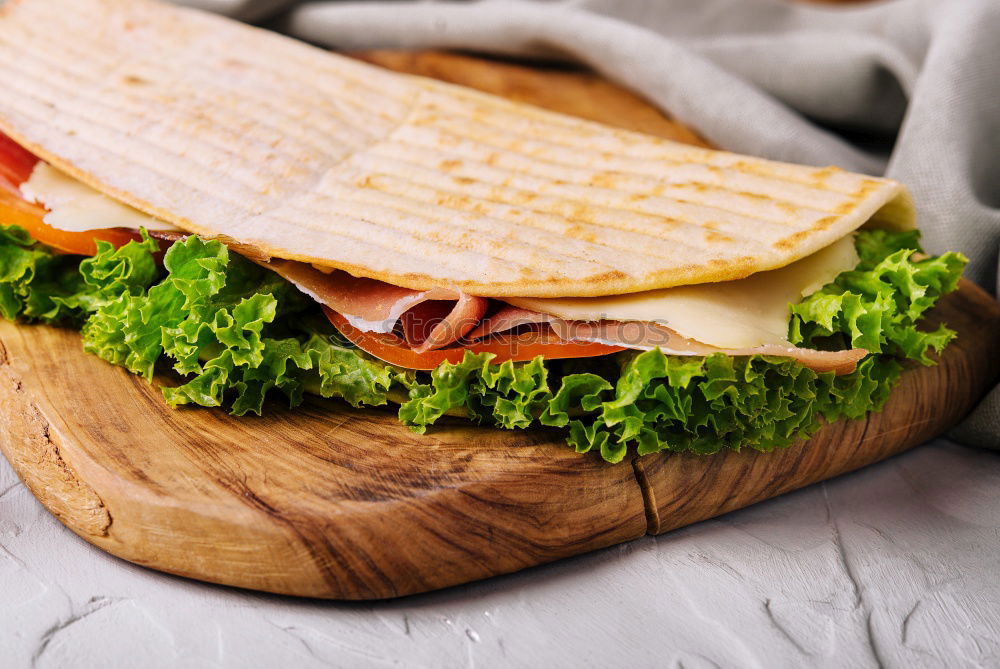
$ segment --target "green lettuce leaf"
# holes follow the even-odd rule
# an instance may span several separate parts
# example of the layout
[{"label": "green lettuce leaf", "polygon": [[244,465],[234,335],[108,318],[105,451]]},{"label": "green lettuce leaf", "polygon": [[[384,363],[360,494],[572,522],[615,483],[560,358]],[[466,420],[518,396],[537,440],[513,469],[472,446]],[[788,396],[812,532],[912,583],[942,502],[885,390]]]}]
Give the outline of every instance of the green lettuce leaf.
[{"label": "green lettuce leaf", "polygon": [[165,279],[143,292],[126,292],[96,310],[84,326],[85,349],[150,379],[159,360],[168,362],[186,382],[162,390],[169,405],[230,406],[234,414],[261,413],[267,392],[276,388],[295,406],[301,402],[306,389],[324,397],[341,397],[356,406],[385,404],[393,387],[410,385],[410,374],[371,359],[334,338],[331,326],[317,327],[318,320],[305,317],[316,305],[278,275],[230,252],[222,243],[191,237],[172,245],[164,257]]},{"label": "green lettuce leaf", "polygon": [[948,252],[936,257],[914,259],[914,254],[921,252],[916,231],[899,233],[878,230],[859,233],[856,244],[861,261],[856,269],[841,273],[833,282],[791,307],[789,338],[793,344],[821,348],[824,339],[835,337],[837,348],[846,345],[917,360],[926,365],[933,364],[928,351],[941,352],[956,333],[943,325],[930,332],[919,330],[918,322],[943,294],[953,291],[968,260],[960,254]]},{"label": "green lettuce leaf", "polygon": [[375,359],[341,339],[314,303],[279,276],[233,253],[220,243],[191,237],[170,246],[159,269],[154,260],[158,244],[147,236],[117,249],[99,242],[97,255],[85,260],[57,254],[33,242],[23,229],[0,226],[0,314],[9,319],[68,323],[81,326],[85,350],[150,379],[157,369],[172,371],[175,381],[162,389],[169,405],[227,406],[234,414],[262,413],[266,398],[276,391],[294,406],[308,393],[342,399],[357,407],[399,403],[399,420],[422,432],[448,414],[505,429],[545,426],[564,430],[568,444],[580,452],[595,452],[610,462],[659,451],[709,453],[725,448],[769,451],[813,434],[824,421],[860,417],[883,406],[906,358],[930,364],[929,351],[940,351],[955,334],[943,326],[929,333],[918,329],[919,320],[941,295],[955,289],[966,259],[955,253],[921,258],[916,232],[863,231],[856,236],[860,264],[790,309],[790,340],[816,348],[862,347],[872,351],[851,375],[818,374],[789,359],[773,357],[671,356],[658,351],[628,352],[592,359],[492,363],[494,355],[466,353],[461,363],[443,363],[430,373],[400,369]]},{"label": "green lettuce leaf", "polygon": [[29,321],[56,322],[66,320],[79,321],[84,310],[63,301],[85,291],[86,287],[78,266],[78,259],[68,256],[55,254],[45,247],[35,243],[25,230],[17,226],[0,224],[0,315],[9,320],[20,318]]}]

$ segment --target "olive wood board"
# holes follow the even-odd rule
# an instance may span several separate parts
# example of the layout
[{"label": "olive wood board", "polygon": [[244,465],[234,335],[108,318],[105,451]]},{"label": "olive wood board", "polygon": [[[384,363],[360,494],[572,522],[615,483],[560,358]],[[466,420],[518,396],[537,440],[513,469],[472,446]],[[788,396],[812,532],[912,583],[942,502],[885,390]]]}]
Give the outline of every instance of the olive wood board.
[{"label": "olive wood board", "polygon": [[[943,299],[930,319],[945,321],[960,334],[935,367],[909,367],[882,413],[825,426],[810,441],[770,453],[727,451],[711,456],[657,454],[608,465],[593,454],[575,454],[554,430],[512,431],[475,427],[450,418],[419,436],[400,424],[391,410],[357,410],[335,400],[310,399],[295,411],[270,402],[264,417],[237,418],[217,409],[168,409],[156,386],[83,352],[77,332],[48,326],[0,323],[0,448],[35,496],[71,530],[98,547],[137,564],[201,580],[278,593],[338,599],[388,598],[426,591],[506,573],[694,523],[884,459],[944,431],[964,416],[1000,373],[1000,304],[965,280],[958,291]],[[504,95],[691,142],[700,140],[635,97],[587,73],[532,69],[448,54],[368,53],[366,59],[399,69],[437,76]]]}]

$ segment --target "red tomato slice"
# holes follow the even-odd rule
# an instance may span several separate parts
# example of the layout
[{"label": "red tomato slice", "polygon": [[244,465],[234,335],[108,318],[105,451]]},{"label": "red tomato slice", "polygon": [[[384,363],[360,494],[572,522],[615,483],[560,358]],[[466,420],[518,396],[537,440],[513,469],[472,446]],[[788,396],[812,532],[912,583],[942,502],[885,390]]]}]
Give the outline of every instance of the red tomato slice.
[{"label": "red tomato slice", "polygon": [[0,132],[0,187],[19,195],[18,186],[29,178],[35,165],[39,159],[5,135]]},{"label": "red tomato slice", "polygon": [[69,254],[92,255],[96,253],[96,240],[103,240],[119,247],[133,240],[140,241],[141,237],[137,231],[121,228],[113,228],[79,232],[70,232],[51,227],[43,221],[46,210],[41,206],[27,202],[20,195],[19,186],[29,178],[39,159],[0,132],[0,224],[15,224],[25,228],[34,239],[55,249]]},{"label": "red tomato slice", "polygon": [[465,346],[440,349],[417,353],[407,346],[405,341],[393,334],[365,332],[353,327],[342,315],[324,306],[324,311],[331,322],[347,339],[364,351],[390,364],[405,368],[419,370],[432,370],[442,362],[459,363],[467,350],[476,353],[488,352],[496,355],[491,362],[497,364],[507,361],[528,361],[539,355],[549,359],[596,357],[620,351],[625,348],[597,343],[570,341],[563,340],[550,331],[537,331],[495,334],[482,341]]},{"label": "red tomato slice", "polygon": [[15,224],[25,228],[34,239],[57,250],[68,254],[91,255],[96,254],[96,240],[108,241],[116,247],[122,246],[131,241],[141,241],[141,236],[137,231],[124,228],[115,228],[75,232],[64,231],[46,224],[43,220],[46,210],[40,206],[29,202],[5,190],[0,189],[0,224]]}]

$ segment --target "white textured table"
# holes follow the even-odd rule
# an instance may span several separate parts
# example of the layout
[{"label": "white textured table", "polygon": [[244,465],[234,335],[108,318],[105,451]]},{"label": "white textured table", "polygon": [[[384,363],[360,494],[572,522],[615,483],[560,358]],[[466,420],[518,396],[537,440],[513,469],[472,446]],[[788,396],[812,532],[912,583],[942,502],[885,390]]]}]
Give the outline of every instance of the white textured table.
[{"label": "white textured table", "polygon": [[477,584],[390,602],[362,604],[297,600],[202,584],[145,570],[104,554],[67,531],[38,504],[0,457],[0,667],[171,667],[182,666],[410,667],[693,667],[870,666],[910,667],[1000,666],[1000,455],[935,442],[866,470],[673,533]]}]

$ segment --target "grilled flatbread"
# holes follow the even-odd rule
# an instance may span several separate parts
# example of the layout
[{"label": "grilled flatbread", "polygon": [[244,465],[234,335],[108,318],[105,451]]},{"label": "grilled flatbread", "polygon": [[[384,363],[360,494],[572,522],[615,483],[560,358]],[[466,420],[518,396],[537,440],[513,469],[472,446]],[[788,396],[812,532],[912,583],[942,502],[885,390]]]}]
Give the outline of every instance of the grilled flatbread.
[{"label": "grilled flatbread", "polygon": [[480,296],[560,297],[608,295],[739,278],[789,264],[831,244],[870,220],[893,228],[913,225],[913,205],[904,188],[895,181],[702,149],[576,119],[431,80],[384,71],[281,36],[213,16],[147,0],[11,0],[0,11],[0,129],[61,170],[119,200],[191,232],[239,242],[241,250],[260,256],[300,260],[413,289],[447,286]]}]

